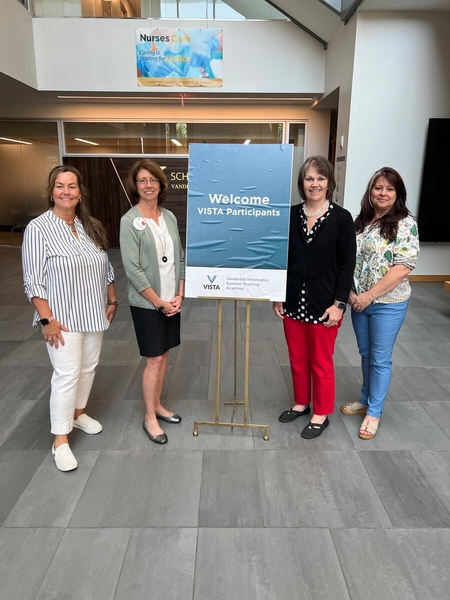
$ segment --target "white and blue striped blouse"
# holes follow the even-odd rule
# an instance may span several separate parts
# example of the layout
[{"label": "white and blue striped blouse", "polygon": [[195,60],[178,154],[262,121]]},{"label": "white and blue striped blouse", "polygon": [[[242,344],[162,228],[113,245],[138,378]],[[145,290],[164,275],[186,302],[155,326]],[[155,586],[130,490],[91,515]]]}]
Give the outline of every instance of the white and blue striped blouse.
[{"label": "white and blue striped blouse", "polygon": [[[22,258],[25,292],[30,300],[34,297],[48,300],[52,315],[72,332],[96,332],[105,330],[110,326],[106,317],[107,297],[107,287],[114,279],[114,272],[105,251],[99,249],[86,234],[80,220],[76,216],[75,221],[79,242],[75,237],[66,222],[59,218],[50,210],[30,222],[25,231],[22,249]],[[39,316],[36,311],[33,322],[36,328],[39,323]]]}]

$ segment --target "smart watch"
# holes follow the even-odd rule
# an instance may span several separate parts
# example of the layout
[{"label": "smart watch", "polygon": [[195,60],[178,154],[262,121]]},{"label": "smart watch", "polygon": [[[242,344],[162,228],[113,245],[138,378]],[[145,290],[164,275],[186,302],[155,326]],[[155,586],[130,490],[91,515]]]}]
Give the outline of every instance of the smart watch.
[{"label": "smart watch", "polygon": [[46,318],[40,319],[40,321],[39,321],[42,326],[48,325],[50,323],[54,320],[54,318],[51,314],[50,316]]},{"label": "smart watch", "polygon": [[344,302],[336,301],[335,300],[334,304],[337,308],[343,311],[345,311],[346,307],[346,304]]}]

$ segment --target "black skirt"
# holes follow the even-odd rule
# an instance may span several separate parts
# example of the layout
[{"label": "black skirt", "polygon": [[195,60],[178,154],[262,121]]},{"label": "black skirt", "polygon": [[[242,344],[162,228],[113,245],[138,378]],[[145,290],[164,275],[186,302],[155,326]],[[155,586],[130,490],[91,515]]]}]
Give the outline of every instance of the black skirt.
[{"label": "black skirt", "polygon": [[180,345],[180,312],[171,317],[167,317],[161,312],[157,310],[130,306],[140,353],[144,357],[154,357],[161,356],[174,347]]}]

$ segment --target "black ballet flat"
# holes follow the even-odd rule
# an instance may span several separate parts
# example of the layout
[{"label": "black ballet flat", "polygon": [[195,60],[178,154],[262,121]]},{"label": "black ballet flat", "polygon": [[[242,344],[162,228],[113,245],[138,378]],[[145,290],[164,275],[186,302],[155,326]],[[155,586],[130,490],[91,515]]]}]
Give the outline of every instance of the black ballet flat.
[{"label": "black ballet flat", "polygon": [[320,436],[324,430],[328,427],[329,423],[328,416],[325,421],[321,424],[315,423],[310,422],[304,429],[301,434],[301,437],[305,439],[314,439]]},{"label": "black ballet flat", "polygon": [[151,441],[157,444],[162,445],[167,444],[168,442],[168,438],[166,434],[164,433],[157,436],[153,436],[148,430],[144,419],[143,423],[142,424],[144,431]]},{"label": "black ballet flat", "polygon": [[297,411],[292,409],[286,410],[279,416],[279,421],[283,423],[288,423],[292,422],[298,418],[310,414],[311,410],[309,405],[308,404],[307,408],[302,411]]},{"label": "black ballet flat", "polygon": [[173,415],[169,417],[161,415],[157,413],[156,414],[157,418],[162,420],[167,423],[172,424],[177,424],[181,423],[182,419],[183,418],[179,415],[174,413]]}]

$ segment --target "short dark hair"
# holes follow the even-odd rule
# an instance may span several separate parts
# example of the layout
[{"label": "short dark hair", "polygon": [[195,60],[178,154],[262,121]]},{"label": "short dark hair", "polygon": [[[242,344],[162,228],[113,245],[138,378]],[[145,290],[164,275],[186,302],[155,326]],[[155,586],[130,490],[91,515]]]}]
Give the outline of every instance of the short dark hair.
[{"label": "short dark hair", "polygon": [[373,220],[375,213],[374,209],[371,203],[371,192],[377,181],[381,177],[385,178],[395,189],[396,195],[396,201],[389,211],[376,221],[376,225],[379,227],[381,236],[391,242],[396,240],[398,228],[398,222],[407,216],[411,214],[406,205],[407,195],[406,187],[402,178],[396,170],[390,167],[383,167],[375,172],[369,181],[365,192],[361,201],[361,207],[360,212],[355,220],[356,233],[361,233]]},{"label": "short dark hair", "polygon": [[305,161],[300,169],[298,177],[298,187],[300,195],[304,201],[306,198],[303,183],[306,175],[306,171],[310,168],[315,168],[319,174],[325,177],[328,181],[328,187],[326,196],[328,200],[332,201],[332,196],[336,186],[333,167],[329,161],[321,155],[310,157]]},{"label": "short dark hair", "polygon": [[160,184],[160,191],[158,195],[158,205],[163,204],[166,199],[168,188],[168,181],[161,167],[155,162],[149,159],[141,159],[132,166],[127,179],[126,186],[130,201],[134,205],[139,202],[139,194],[136,182],[136,178],[139,171],[144,169],[150,172],[153,176],[159,180]]}]

